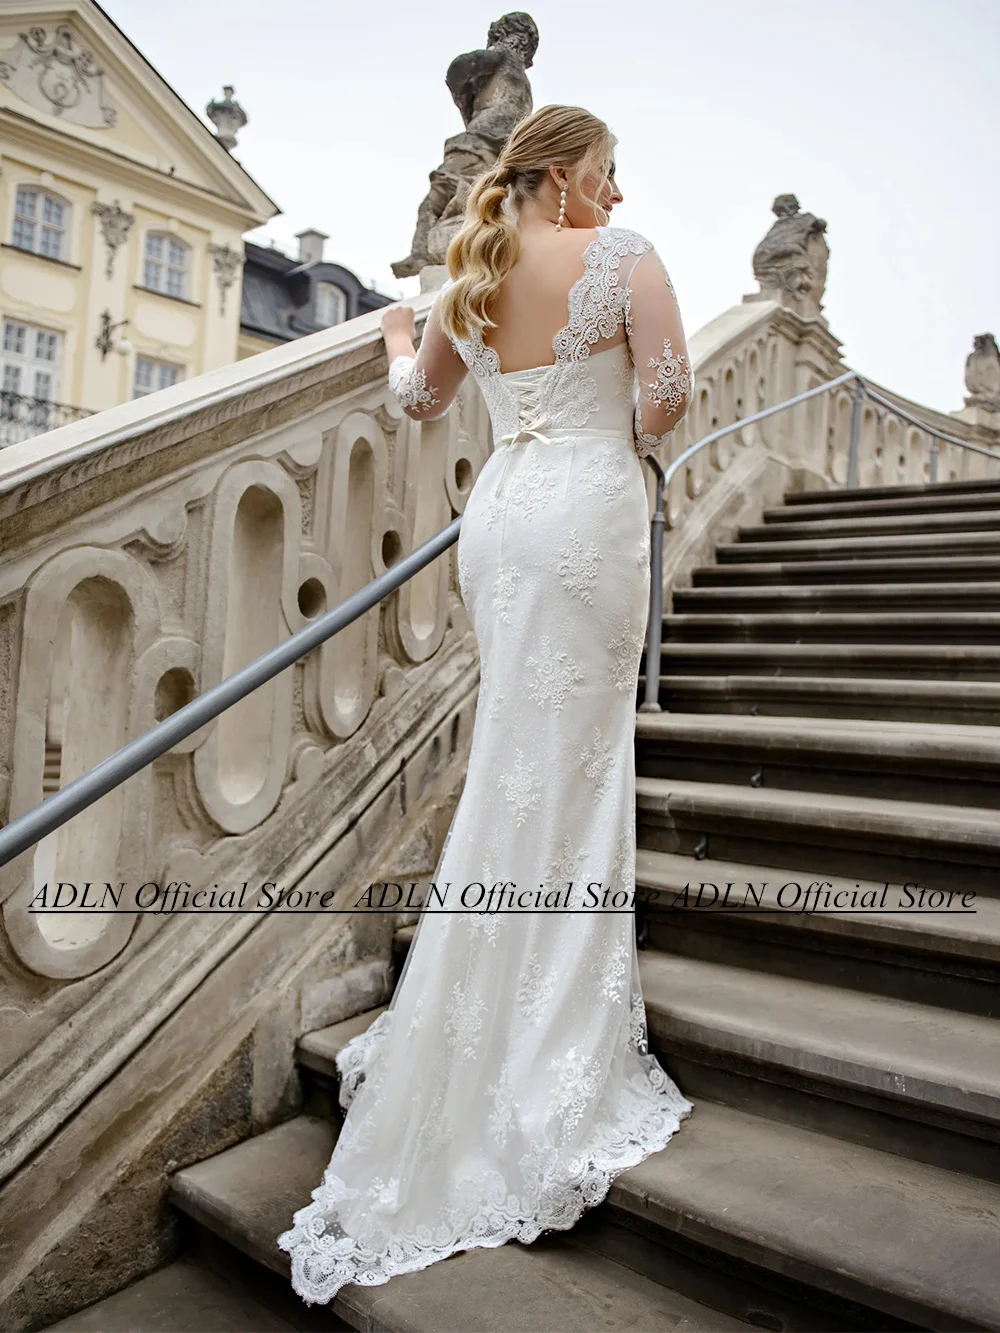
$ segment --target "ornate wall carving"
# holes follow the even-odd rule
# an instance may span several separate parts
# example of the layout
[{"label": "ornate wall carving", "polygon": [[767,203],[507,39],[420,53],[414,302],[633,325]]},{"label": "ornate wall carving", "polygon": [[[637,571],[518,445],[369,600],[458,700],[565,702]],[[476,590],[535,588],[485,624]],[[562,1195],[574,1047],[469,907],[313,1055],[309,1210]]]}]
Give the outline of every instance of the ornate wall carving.
[{"label": "ornate wall carving", "polygon": [[81,126],[100,129],[114,127],[118,114],[105,85],[105,74],[90,51],[81,46],[68,24],[60,24],[50,29],[38,25],[20,34],[19,41],[0,60],[0,81],[33,107]]}]

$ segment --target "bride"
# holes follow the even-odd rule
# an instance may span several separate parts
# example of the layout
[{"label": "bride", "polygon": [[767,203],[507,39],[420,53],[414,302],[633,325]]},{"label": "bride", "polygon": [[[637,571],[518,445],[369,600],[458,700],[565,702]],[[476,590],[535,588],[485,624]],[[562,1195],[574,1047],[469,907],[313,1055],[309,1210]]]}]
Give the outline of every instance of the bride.
[{"label": "bride", "polygon": [[382,317],[391,387],[409,417],[429,421],[444,415],[471,370],[490,410],[495,445],[468,498],[457,548],[460,590],[478,638],[482,676],[466,780],[408,956],[390,1006],[337,1056],[345,1121],[322,1181],[277,1244],[290,1255],[293,1288],[307,1303],[328,1302],[347,1282],[374,1286],[468,1248],[534,1241],[544,1229],[566,1229],[605,1197],[613,1176],[664,1147],[693,1107],[649,1052],[634,935],[635,816],[634,724],[638,673],[650,587],[648,512],[641,457],[663,443],[688,409],[693,380],[674,292],[657,252],[643,234],[607,223],[621,196],[614,178],[614,138],[605,123],[580,107],[549,105],[518,122],[496,164],[477,179],[447,256],[450,278],[438,295],[415,354],[413,308],[392,305]]}]

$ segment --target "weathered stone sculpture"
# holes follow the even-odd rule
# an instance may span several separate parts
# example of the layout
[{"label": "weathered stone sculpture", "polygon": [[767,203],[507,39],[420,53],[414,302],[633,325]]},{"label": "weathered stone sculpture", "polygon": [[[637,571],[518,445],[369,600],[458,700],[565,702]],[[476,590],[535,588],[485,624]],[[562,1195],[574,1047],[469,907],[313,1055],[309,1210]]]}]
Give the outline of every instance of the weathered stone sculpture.
[{"label": "weathered stone sculpture", "polygon": [[755,250],[753,257],[753,272],[760,285],[760,298],[779,299],[805,315],[818,315],[821,311],[827,271],[829,248],[823,234],[827,226],[826,221],[808,213],[801,212],[798,200],[794,194],[783,194],[775,198],[772,208],[777,220]]},{"label": "weathered stone sculpture", "polygon": [[994,335],[989,332],[974,336],[973,350],[967,358],[965,368],[965,382],[969,395],[964,399],[966,407],[980,407],[990,411],[1000,413],[1000,352]]},{"label": "weathered stone sculpture", "polygon": [[538,29],[526,12],[511,12],[490,24],[487,47],[455,57],[447,70],[446,83],[464,121],[465,131],[446,139],[443,162],[430,173],[430,190],[420,205],[409,257],[390,265],[397,278],[417,275],[426,265],[443,265],[450,241],[461,225],[469,190],[475,178],[496,161],[514,125],[533,109],[531,89],[525,72],[532,64],[538,41]]}]

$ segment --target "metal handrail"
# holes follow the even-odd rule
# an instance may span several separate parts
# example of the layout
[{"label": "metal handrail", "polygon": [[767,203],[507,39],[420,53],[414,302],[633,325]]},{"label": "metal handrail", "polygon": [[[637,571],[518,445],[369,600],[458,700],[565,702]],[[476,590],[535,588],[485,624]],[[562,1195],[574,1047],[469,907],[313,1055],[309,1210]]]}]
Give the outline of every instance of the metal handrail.
[{"label": "metal handrail", "polygon": [[680,468],[705,447],[748,426],[851,382],[855,384],[848,466],[847,489],[857,489],[858,479],[862,409],[865,396],[878,403],[932,436],[931,459],[931,485],[937,482],[939,441],[965,448],[995,460],[1000,459],[1000,453],[947,434],[920,420],[875,390],[859,372],[851,370],[834,379],[717,430],[690,446],[671,462],[665,472],[651,456],[646,459],[653,467],[657,481],[655,508],[652,520],[650,606],[646,656],[646,677],[644,697],[638,712],[662,712],[659,702],[663,607],[662,571],[662,546],[665,524],[663,497],[666,487]]},{"label": "metal handrail", "polygon": [[207,723],[340,631],[415,575],[459,538],[461,515],[404,558],[315,621],[208,690],[143,734],[0,830],[0,867],[7,863]]},{"label": "metal handrail", "polygon": [[[459,516],[437,534],[338,605],[231,676],[223,680],[15,820],[0,830],[0,866],[3,866],[203,726],[367,612],[458,540],[463,516]],[[992,451],[948,435],[922,423],[871,389],[857,372],[851,372],[718,430],[689,447],[664,470],[651,454],[644,459],[656,476],[656,501],[651,523],[651,591],[646,656],[646,691],[638,711],[661,711],[658,700],[663,618],[662,561],[665,520],[663,501],[666,486],[681,467],[700,450],[724,436],[851,381],[856,381],[848,486],[857,486],[857,452],[860,435],[860,404],[866,394],[939,439],[997,458]],[[932,464],[936,480],[936,452]]]}]

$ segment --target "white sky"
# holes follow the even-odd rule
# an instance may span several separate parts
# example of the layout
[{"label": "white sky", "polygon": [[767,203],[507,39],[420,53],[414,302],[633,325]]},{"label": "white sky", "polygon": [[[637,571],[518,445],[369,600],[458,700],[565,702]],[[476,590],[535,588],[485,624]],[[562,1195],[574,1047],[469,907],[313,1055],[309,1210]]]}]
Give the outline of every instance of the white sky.
[{"label": "white sky", "polygon": [[[554,102],[586,105],[617,133],[618,183],[625,198],[612,219],[649,235],[670,269],[689,334],[755,288],[751,252],[773,220],[769,207],[777,193],[795,192],[803,209],[827,219],[831,258],[824,309],[849,364],[897,392],[947,412],[962,406],[964,363],[976,333],[1000,331],[1000,126],[995,92],[1000,61],[1000,3],[989,0],[535,0],[527,6],[541,33],[531,79],[535,107]],[[488,24],[505,11],[498,1],[294,0],[285,7],[270,0],[184,0],[170,5],[141,0],[105,0],[104,8],[197,112],[229,82],[250,117],[235,154],[284,212],[251,238],[295,253],[294,233],[311,226],[330,234],[325,254],[393,296],[413,294],[418,279],[395,280],[389,263],[408,254],[417,207],[447,137],[463,127],[443,80],[452,57],[485,44]]]}]

